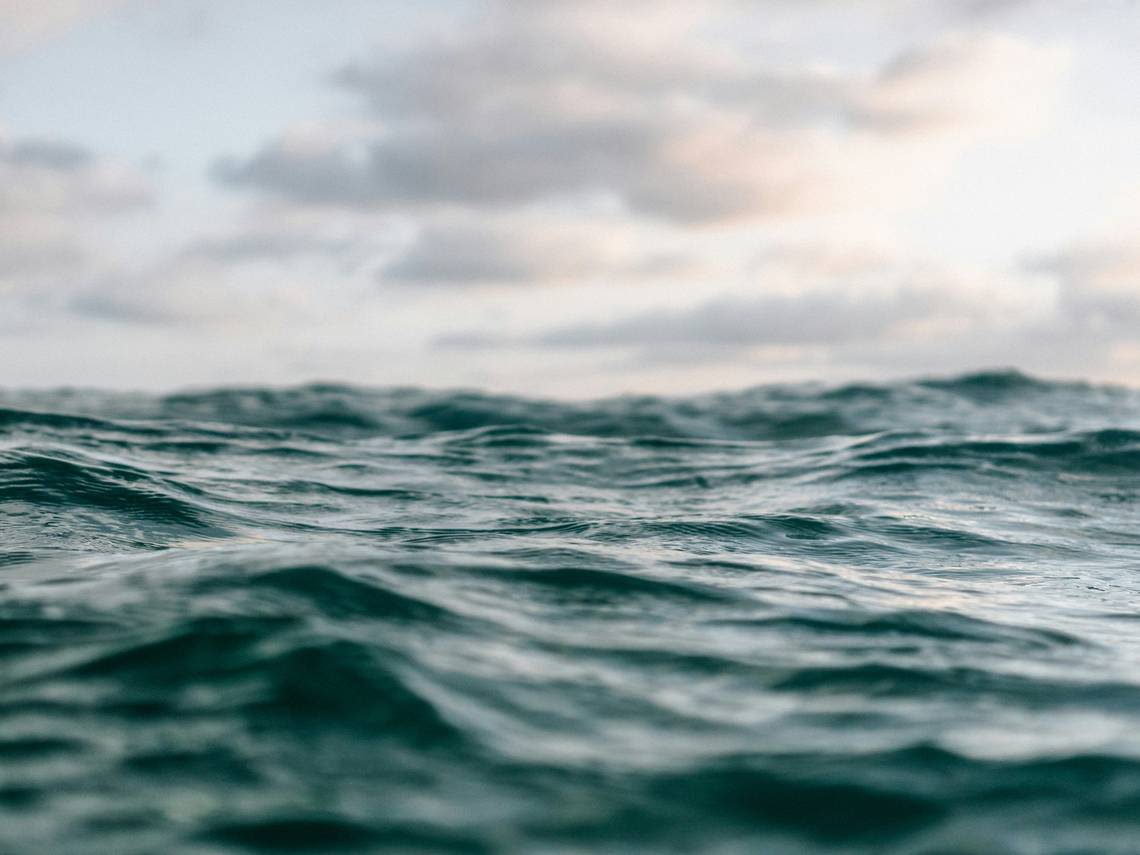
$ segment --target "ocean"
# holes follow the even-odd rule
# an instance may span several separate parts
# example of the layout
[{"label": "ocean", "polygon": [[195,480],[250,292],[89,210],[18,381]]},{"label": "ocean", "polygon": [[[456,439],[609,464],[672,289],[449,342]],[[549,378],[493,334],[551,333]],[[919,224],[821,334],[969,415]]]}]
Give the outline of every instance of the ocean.
[{"label": "ocean", "polygon": [[995,372],[945,379],[862,385],[784,385],[686,398],[626,397],[579,404],[460,392],[319,385],[203,391],[164,396],[77,391],[0,393],[0,852],[98,855],[242,853],[767,853],[1075,855],[1140,851],[1140,391]]}]

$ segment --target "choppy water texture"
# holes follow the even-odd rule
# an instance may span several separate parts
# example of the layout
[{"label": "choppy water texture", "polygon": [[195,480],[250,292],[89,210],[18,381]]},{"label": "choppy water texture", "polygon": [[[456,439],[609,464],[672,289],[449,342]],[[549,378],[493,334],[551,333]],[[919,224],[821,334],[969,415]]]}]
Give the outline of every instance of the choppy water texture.
[{"label": "choppy water texture", "polygon": [[73,392],[0,396],[0,852],[13,853],[391,852],[396,853],[1140,853],[1140,393],[997,374],[891,385],[775,387],[688,399],[627,398],[581,405],[469,394],[315,386],[283,390],[226,390],[158,398]]}]

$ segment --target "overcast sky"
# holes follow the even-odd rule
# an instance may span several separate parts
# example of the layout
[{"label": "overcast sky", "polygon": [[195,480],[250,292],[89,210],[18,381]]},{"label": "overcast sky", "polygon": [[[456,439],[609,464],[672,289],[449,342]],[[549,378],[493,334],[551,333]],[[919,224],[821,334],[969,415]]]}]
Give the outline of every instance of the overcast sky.
[{"label": "overcast sky", "polygon": [[1140,383],[1140,5],[1133,0],[703,0],[546,0],[0,0],[0,386],[162,387],[333,380],[386,385],[466,386],[559,396],[733,388],[773,380],[879,378],[1012,366],[1038,374]]}]

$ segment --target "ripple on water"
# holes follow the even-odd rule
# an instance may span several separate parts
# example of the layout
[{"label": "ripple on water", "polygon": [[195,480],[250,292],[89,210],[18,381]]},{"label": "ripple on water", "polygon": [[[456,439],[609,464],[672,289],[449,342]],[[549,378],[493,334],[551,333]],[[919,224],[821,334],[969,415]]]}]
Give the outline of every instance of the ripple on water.
[{"label": "ripple on water", "polygon": [[0,852],[169,853],[273,852],[802,853],[1134,855],[1140,834],[1140,645],[1131,611],[1138,597],[1137,474],[1140,470],[1140,393],[996,373],[881,385],[771,387],[683,399],[628,397],[584,404],[409,389],[375,390],[325,384],[292,388],[211,390],[159,397],[81,392],[0,393]]}]

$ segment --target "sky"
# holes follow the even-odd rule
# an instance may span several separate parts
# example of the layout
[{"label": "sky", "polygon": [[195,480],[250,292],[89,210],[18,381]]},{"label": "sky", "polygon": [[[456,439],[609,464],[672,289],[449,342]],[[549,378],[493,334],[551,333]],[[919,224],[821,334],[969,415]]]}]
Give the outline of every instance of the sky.
[{"label": "sky", "polygon": [[1009,367],[1040,375],[1140,385],[1140,11],[1137,0],[544,0],[0,0],[0,387],[85,386],[148,389],[332,381],[389,386],[467,387],[568,398],[628,393],[681,394],[770,382],[871,380]]}]

